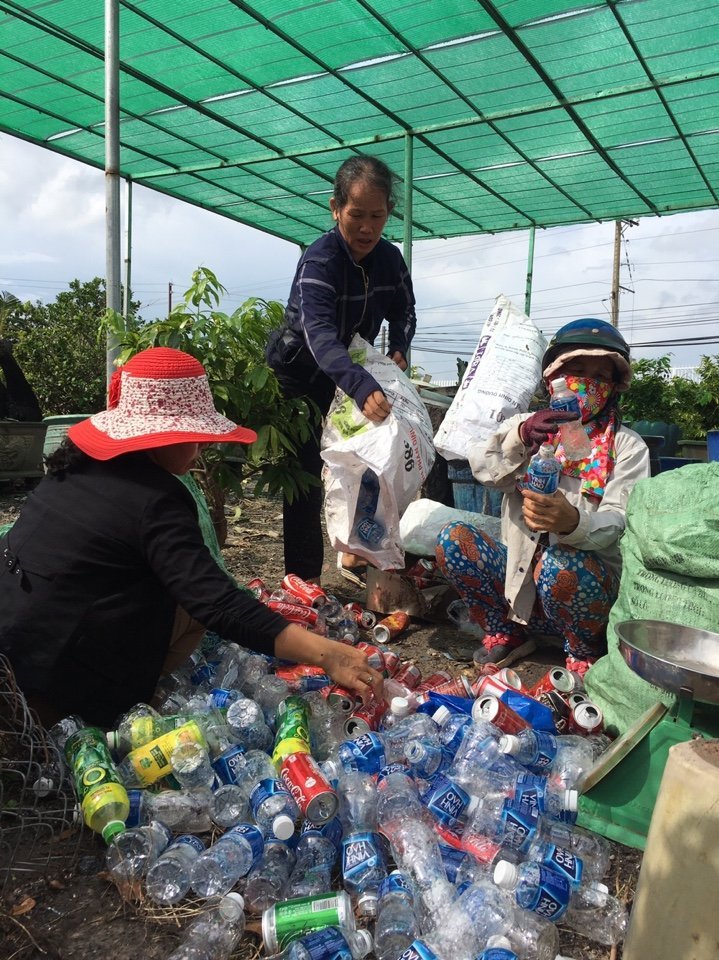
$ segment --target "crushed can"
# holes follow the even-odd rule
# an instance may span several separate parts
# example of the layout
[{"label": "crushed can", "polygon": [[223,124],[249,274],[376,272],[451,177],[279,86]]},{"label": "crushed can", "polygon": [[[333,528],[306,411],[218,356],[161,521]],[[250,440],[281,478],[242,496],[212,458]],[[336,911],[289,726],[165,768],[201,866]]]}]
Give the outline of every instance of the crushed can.
[{"label": "crushed can", "polygon": [[480,676],[472,683],[471,687],[473,695],[478,698],[487,695],[493,695],[500,698],[503,693],[508,690],[522,691],[522,684],[521,680],[516,672],[505,667],[504,669],[494,674]]},{"label": "crushed can", "polygon": [[376,615],[372,612],[364,609],[357,601],[345,604],[343,609],[353,618],[359,627],[366,629],[372,629],[376,624],[377,620]]},{"label": "crushed can", "polygon": [[383,654],[379,647],[373,644],[361,641],[355,645],[356,649],[360,650],[366,654],[368,665],[379,672],[383,672],[385,668],[385,663]]},{"label": "crushed can", "polygon": [[549,669],[536,683],[527,690],[528,694],[536,699],[543,693],[554,690],[566,696],[577,688],[574,677],[569,671],[562,667],[558,666],[554,666]]},{"label": "crushed can", "polygon": [[257,599],[264,603],[270,599],[271,593],[263,580],[259,577],[254,577],[245,584],[245,588],[251,592]]},{"label": "crushed can", "polygon": [[321,693],[327,700],[329,704],[337,709],[342,713],[350,714],[361,701],[361,697],[349,690],[335,683],[322,689]]},{"label": "crushed can", "polygon": [[551,711],[557,733],[562,734],[566,733],[571,712],[568,703],[558,691],[554,690],[550,690],[540,694],[538,697],[534,698],[540,703],[548,707]]},{"label": "crushed can", "polygon": [[408,661],[401,664],[399,671],[394,675],[394,679],[405,687],[410,690],[414,690],[418,688],[422,681],[422,675],[418,665]]}]

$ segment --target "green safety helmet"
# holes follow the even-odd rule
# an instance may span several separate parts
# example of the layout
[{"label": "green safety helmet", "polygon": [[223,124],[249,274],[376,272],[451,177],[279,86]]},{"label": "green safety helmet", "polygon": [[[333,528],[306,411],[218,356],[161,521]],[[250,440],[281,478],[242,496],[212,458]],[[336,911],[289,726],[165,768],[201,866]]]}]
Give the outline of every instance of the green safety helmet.
[{"label": "green safety helmet", "polygon": [[542,360],[542,371],[545,379],[550,379],[566,360],[578,356],[609,356],[613,359],[617,372],[617,390],[622,393],[628,389],[631,379],[630,352],[626,341],[616,328],[606,321],[595,318],[582,318],[570,322],[559,329],[551,338]]}]

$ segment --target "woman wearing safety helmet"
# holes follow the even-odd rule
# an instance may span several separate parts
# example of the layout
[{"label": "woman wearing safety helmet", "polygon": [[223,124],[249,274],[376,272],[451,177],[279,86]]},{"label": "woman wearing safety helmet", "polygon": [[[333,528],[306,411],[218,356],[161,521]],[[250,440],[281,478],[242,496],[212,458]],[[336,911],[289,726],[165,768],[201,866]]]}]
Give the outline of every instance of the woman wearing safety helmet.
[{"label": "woman wearing safety helmet", "polygon": [[[624,528],[627,497],[636,482],[650,475],[648,448],[640,436],[622,425],[618,405],[619,395],[628,389],[631,378],[629,348],[620,333],[607,322],[587,317],[563,326],[552,338],[542,360],[543,379],[552,394],[552,380],[562,376],[579,401],[584,429],[591,444],[591,453],[585,460],[571,460],[564,451],[558,431],[567,413],[550,409],[511,417],[492,437],[471,447],[469,461],[477,481],[504,491],[501,543],[470,525],[455,522],[444,528],[438,540],[437,556],[440,567],[470,608],[470,618],[487,632],[474,659],[488,672],[517,660],[533,651],[537,633],[563,639],[568,668],[582,675],[605,650],[607,616],[617,596],[621,567],[619,540]],[[558,490],[549,496],[527,489],[526,476],[529,460],[549,436],[562,466]]]}]

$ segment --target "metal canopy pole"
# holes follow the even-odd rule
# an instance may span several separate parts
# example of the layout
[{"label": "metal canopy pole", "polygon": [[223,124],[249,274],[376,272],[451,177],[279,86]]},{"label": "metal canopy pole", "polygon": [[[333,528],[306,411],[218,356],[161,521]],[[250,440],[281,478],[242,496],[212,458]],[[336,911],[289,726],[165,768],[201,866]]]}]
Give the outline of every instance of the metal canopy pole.
[{"label": "metal canopy pole", "polygon": [[131,274],[132,252],[132,194],[133,186],[131,178],[128,177],[125,182],[126,188],[126,220],[125,243],[125,267],[123,291],[123,309],[122,311],[126,326],[128,321],[131,309]]},{"label": "metal canopy pole", "polygon": [[[105,0],[105,188],[106,306],[118,313],[122,311],[121,294],[121,245],[119,123],[119,0]],[[115,368],[114,363],[118,353],[117,337],[107,334],[106,376],[108,387]]]},{"label": "metal canopy pole", "polygon": [[[407,132],[404,139],[405,145],[405,158],[404,181],[405,192],[404,203],[404,222],[403,253],[410,275],[412,271],[413,199],[413,136]],[[407,354],[408,372],[411,368],[411,347]]]},{"label": "metal canopy pole", "polygon": [[535,227],[533,224],[529,229],[529,241],[526,280],[524,309],[525,315],[530,316],[532,290],[533,272],[534,249],[535,243]]}]

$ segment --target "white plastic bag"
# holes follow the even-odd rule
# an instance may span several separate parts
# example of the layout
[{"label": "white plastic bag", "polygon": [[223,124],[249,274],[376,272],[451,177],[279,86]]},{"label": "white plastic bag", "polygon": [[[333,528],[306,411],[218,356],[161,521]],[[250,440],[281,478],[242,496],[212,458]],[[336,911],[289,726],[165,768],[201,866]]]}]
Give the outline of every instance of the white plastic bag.
[{"label": "white plastic bag", "polygon": [[[346,394],[338,391],[328,414],[322,436],[323,479],[325,486],[325,513],[328,537],[334,550],[360,555],[382,570],[401,568],[405,565],[399,532],[399,518],[422,485],[433,464],[435,456],[430,418],[420,397],[408,378],[393,361],[383,355],[359,336],[355,336],[349,346],[353,360],[365,367],[380,384],[392,407],[391,415],[379,424],[369,421]],[[381,536],[374,543],[358,537],[355,516],[363,476],[367,470],[373,471],[379,482],[376,507],[370,520],[376,522],[375,533],[381,530]]]},{"label": "white plastic bag", "polygon": [[434,556],[438,536],[445,525],[451,522],[460,521],[472,525],[488,534],[497,541],[501,541],[501,518],[450,507],[436,501],[424,498],[413,501],[404,512],[400,522],[400,536],[405,550],[419,556]]},{"label": "white plastic bag", "polygon": [[456,395],[435,437],[436,450],[447,460],[468,459],[469,446],[472,442],[488,439],[507,418],[525,412],[541,378],[541,360],[546,347],[546,340],[535,324],[505,297],[500,294],[483,328],[479,342]]}]

